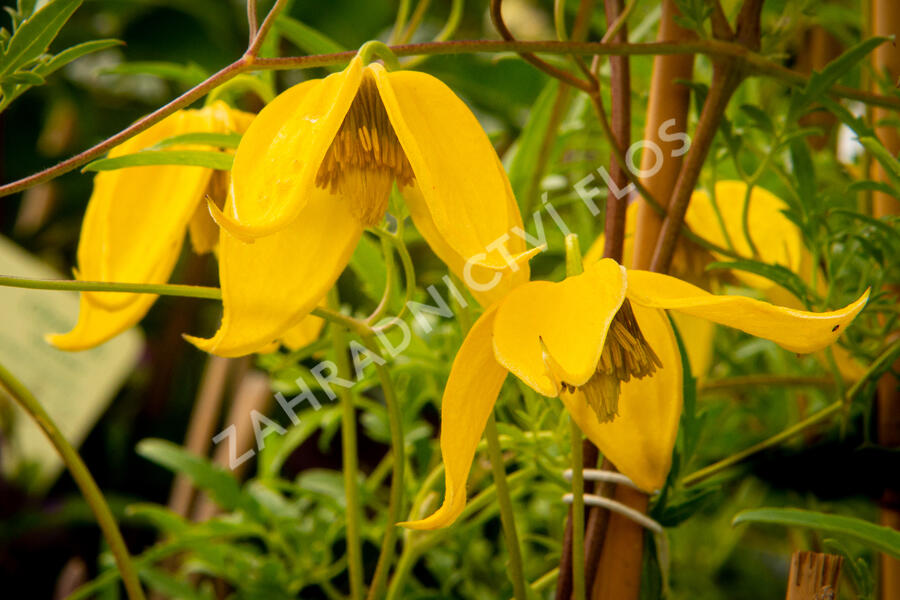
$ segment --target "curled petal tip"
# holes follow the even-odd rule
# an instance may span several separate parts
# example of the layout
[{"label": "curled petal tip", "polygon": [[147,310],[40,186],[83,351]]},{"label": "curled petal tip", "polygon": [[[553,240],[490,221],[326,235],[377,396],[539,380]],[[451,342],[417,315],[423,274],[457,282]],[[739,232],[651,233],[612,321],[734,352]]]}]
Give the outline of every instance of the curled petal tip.
[{"label": "curled petal tip", "polygon": [[249,228],[225,214],[215,203],[209,196],[205,197],[211,216],[217,225],[239,240],[246,243],[252,243],[257,236],[265,235],[256,233],[255,228]]}]

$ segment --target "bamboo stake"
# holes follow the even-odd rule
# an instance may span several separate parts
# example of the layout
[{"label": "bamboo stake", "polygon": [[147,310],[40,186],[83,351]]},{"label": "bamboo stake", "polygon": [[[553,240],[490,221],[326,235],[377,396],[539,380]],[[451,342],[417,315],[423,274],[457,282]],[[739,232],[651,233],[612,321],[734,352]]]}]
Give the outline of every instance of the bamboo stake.
[{"label": "bamboo stake", "polygon": [[835,555],[810,552],[795,552],[792,557],[786,596],[786,600],[836,600],[838,596],[838,589],[840,574],[843,558]]},{"label": "bamboo stake", "polygon": [[[663,123],[674,119],[674,125],[664,131],[673,135],[686,132],[691,89],[677,81],[691,81],[693,73],[694,55],[658,55],[654,59],[644,139],[659,146],[665,159],[657,173],[642,181],[655,199],[667,203],[682,166],[684,155],[674,156],[681,147],[680,140],[662,140],[660,134]],[[642,199],[638,199],[637,220],[632,268],[649,269],[656,241],[662,226],[662,217]],[[657,40],[675,42],[693,39],[693,32],[680,27],[673,19],[679,14],[674,0],[664,0],[660,25]],[[650,169],[655,161],[654,153],[648,152],[642,156],[641,170]]]},{"label": "bamboo stake", "polygon": [[[900,382],[890,373],[886,373],[878,383],[877,428],[878,442],[884,446],[891,447],[900,446]],[[900,4],[893,0],[873,0],[870,12],[872,35],[900,35]],[[895,83],[900,75],[900,49],[893,43],[877,49],[872,56],[876,73],[873,84],[878,87],[878,75],[885,74]],[[892,600],[900,597],[900,561],[883,554],[881,558],[881,600]],[[900,133],[894,125],[876,126],[884,119],[897,119],[897,112],[873,107],[872,117],[876,133],[888,151],[895,155],[900,151]],[[882,499],[881,521],[883,525],[900,530],[900,490],[887,488]],[[886,194],[875,192],[873,196],[873,216],[877,218],[900,214],[900,202]],[[886,181],[887,177],[880,165],[874,161],[874,175],[877,180]],[[894,369],[900,369],[900,361],[894,365]]]},{"label": "bamboo stake", "polygon": [[[609,515],[606,534],[591,594],[592,600],[637,600],[640,596],[640,587],[643,562],[643,544],[644,528],[633,521],[617,513]],[[626,486],[617,486],[612,499],[646,514],[649,501],[649,495]]]}]

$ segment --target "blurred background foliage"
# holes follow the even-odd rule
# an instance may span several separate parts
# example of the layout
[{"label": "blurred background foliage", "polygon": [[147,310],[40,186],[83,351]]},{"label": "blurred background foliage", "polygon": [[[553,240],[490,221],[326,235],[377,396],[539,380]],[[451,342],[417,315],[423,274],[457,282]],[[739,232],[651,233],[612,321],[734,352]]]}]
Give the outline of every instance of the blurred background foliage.
[{"label": "blurred background foliage", "polygon": [[[301,414],[303,424],[271,438],[241,479],[180,449],[208,357],[181,340],[181,332],[213,331],[220,315],[216,303],[163,297],[142,324],[148,343],[138,367],[80,450],[120,517],[131,549],[144,552],[140,569],[146,584],[170,597],[211,598],[226,592],[237,598],[338,598],[347,590],[338,407],[322,396],[323,409]],[[678,478],[775,434],[840,397],[842,386],[712,386],[707,383],[755,374],[800,375],[827,381],[836,371],[827,361],[795,355],[732,330],[717,330],[713,363],[685,414],[670,487],[651,511],[669,530],[671,563],[661,571],[654,553],[648,551],[644,597],[657,598],[665,585],[671,598],[752,599],[783,595],[791,550],[802,547],[846,554],[844,598],[873,598],[875,554],[863,546],[797,528],[731,526],[733,516],[745,507],[792,506],[874,520],[885,479],[896,478],[897,458],[872,444],[871,393],[862,393],[838,425],[813,431],[688,490]],[[245,4],[236,0],[89,0],[79,7],[50,48],[55,52],[96,38],[124,41],[79,59],[16,99],[0,117],[0,181],[14,181],[106,138],[240,56],[247,39]],[[897,223],[865,217],[867,165],[847,129],[833,123],[812,131],[801,119],[815,104],[776,80],[755,77],[742,84],[732,101],[700,182],[709,189],[717,179],[745,179],[765,161],[757,183],[785,200],[807,246],[825,268],[826,288],[775,270],[762,273],[799,294],[801,303],[817,310],[842,305],[871,285],[876,293],[866,311],[842,341],[867,365],[885,348],[884,332],[896,325],[897,306],[882,294],[884,284],[899,281]],[[544,193],[585,247],[602,231],[602,218],[592,217],[572,185],[608,162],[609,149],[586,99],[573,91],[545,165],[536,156],[558,85],[512,54],[431,56],[418,67],[446,81],[475,111],[507,165],[529,232],[536,233],[531,215]],[[568,465],[568,426],[560,404],[542,399],[510,378],[497,411],[523,548],[527,578],[550,595],[565,516],[563,471]],[[99,534],[69,477],[63,476],[44,498],[27,497],[13,481],[0,482],[0,580],[8,597],[51,597],[63,568],[81,560],[99,598],[118,598]],[[506,553],[486,459],[478,459],[471,475],[469,508],[457,526],[434,533],[403,532],[396,598],[506,598],[513,594],[505,570]],[[411,347],[391,367],[402,406],[409,465],[405,486],[413,517],[429,513],[439,501],[437,434],[440,392],[462,335],[458,320],[435,319],[429,332],[416,325]],[[0,203],[0,232],[66,273],[70,269],[92,178],[75,171]],[[282,55],[358,47],[368,39],[387,39],[397,10],[396,2],[294,1],[285,15],[321,35],[284,25],[267,51]],[[763,54],[801,69],[805,31],[821,26],[846,50],[865,38],[861,2],[768,1],[763,12]],[[375,374],[368,372],[358,391],[364,559],[370,579],[384,530],[389,473],[387,417]],[[352,312],[368,313],[382,296],[384,265],[375,237],[366,237],[339,285],[342,299]],[[270,373],[273,390],[292,395],[298,376],[316,387],[308,369],[329,352],[326,342],[235,362],[229,387],[242,371],[253,367]],[[221,508],[218,517],[198,524],[166,510],[174,471],[186,474]],[[507,22],[520,39],[553,39],[552,1],[508,0],[504,5]],[[406,237],[417,268],[418,299],[447,272],[411,227]],[[536,278],[560,279],[564,270],[562,234],[544,214],[549,249],[532,262]],[[633,139],[641,139],[652,57],[632,59]],[[468,1],[454,39],[496,38],[483,1]],[[172,281],[216,286],[215,260],[185,253]],[[629,21],[630,41],[654,40],[660,12],[656,2],[639,1]],[[431,40],[447,21],[450,2],[433,2],[412,40]],[[279,91],[304,79],[326,75],[328,68],[260,74]],[[862,88],[873,74],[864,60],[847,63],[838,76],[842,84]],[[695,70],[693,124],[712,69],[707,58],[698,57]],[[685,20],[708,30],[701,2],[684,2]],[[251,92],[230,98],[245,110],[257,111],[263,102]],[[597,10],[590,39],[601,38],[606,24]],[[268,414],[286,428],[291,424],[279,410]],[[477,315],[460,308],[459,320],[471,323]],[[826,136],[823,146],[809,142],[814,133]],[[731,16],[738,2],[723,2]]]}]

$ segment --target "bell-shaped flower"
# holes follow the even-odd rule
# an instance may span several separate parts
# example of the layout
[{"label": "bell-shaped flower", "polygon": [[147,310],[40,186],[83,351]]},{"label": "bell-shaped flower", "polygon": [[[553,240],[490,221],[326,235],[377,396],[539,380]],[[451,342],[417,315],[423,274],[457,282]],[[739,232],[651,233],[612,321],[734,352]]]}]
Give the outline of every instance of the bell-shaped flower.
[{"label": "bell-shaped flower", "polygon": [[[190,231],[193,248],[198,253],[210,252],[218,242],[218,228],[211,218],[204,197],[223,204],[228,190],[228,173],[198,166],[160,165],[122,168],[98,173],[94,180],[94,188],[85,213],[78,246],[76,278],[85,281],[155,284],[167,283],[180,253],[186,230]],[[104,342],[134,325],[147,313],[157,296],[149,294],[110,292],[81,292],[78,322],[70,333],[47,335],[48,341],[58,348],[71,351],[88,349]],[[243,133],[255,116],[233,109],[223,102],[217,101],[202,109],[178,111],[111,150],[108,157],[116,157],[141,151],[169,138],[190,133]],[[191,149],[190,145],[174,145],[171,150]]]},{"label": "bell-shaped flower", "polygon": [[188,338],[203,350],[225,356],[243,355],[265,347],[307,316],[333,285],[346,266],[364,229],[379,224],[385,215],[392,187],[396,184],[418,230],[438,256],[463,280],[481,304],[488,305],[530,278],[524,241],[509,231],[523,225],[508,179],[488,138],[470,110],[446,85],[428,74],[408,71],[389,72],[380,64],[365,65],[359,55],[343,71],[322,79],[310,80],[288,89],[263,109],[243,137],[233,163],[231,193],[223,211],[211,204],[211,211],[224,230],[220,245],[220,278],[224,309],[220,330],[210,339]]},{"label": "bell-shaped flower", "polygon": [[866,304],[868,292],[851,304],[834,312],[813,313],[789,309],[746,297],[714,295],[671,276],[625,268],[608,258],[586,265],[585,272],[560,282],[532,281],[517,288],[487,310],[471,328],[453,363],[442,401],[441,451],[445,467],[445,500],[440,509],[428,518],[403,524],[410,528],[431,529],[447,526],[459,516],[466,503],[466,481],[480,437],[508,371],[541,395],[560,398],[585,435],[637,486],[648,492],[661,488],[668,474],[682,403],[682,364],[664,308],[710,320],[775,342],[792,352],[808,353],[832,344]]}]

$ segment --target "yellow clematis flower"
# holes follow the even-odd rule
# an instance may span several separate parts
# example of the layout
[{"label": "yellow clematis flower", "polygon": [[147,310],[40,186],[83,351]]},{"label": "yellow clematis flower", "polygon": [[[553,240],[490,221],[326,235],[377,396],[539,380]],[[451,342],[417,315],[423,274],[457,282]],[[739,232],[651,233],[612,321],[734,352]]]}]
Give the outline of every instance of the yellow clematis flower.
[{"label": "yellow clematis flower", "polygon": [[441,449],[445,467],[445,498],[442,507],[428,518],[402,524],[413,529],[433,529],[451,524],[463,510],[466,500],[466,481],[478,442],[508,371],[543,396],[559,397],[585,434],[635,485],[648,492],[662,487],[668,472],[682,404],[681,366],[671,327],[662,308],[683,312],[769,339],[794,352],[810,352],[832,344],[865,305],[869,293],[839,311],[816,313],[787,309],[742,296],[717,296],[671,276],[621,267],[614,260],[604,259],[587,265],[584,273],[557,283],[534,281],[518,287],[482,314],[465,339],[452,366],[442,401]]},{"label": "yellow clematis flower", "polygon": [[[196,166],[164,165],[126,168],[97,173],[83,223],[77,253],[76,278],[80,280],[137,283],[167,283],[180,253],[186,230],[189,230],[194,250],[199,253],[210,252],[217,243],[218,229],[210,217],[204,197],[208,196],[215,201],[224,202],[228,186],[228,173]],[[84,292],[80,296],[79,320],[71,332],[47,336],[48,341],[59,349],[74,351],[87,349],[99,345],[136,324],[147,312],[158,296],[148,294]],[[179,111],[111,150],[108,156],[115,157],[140,151],[170,137],[190,133],[243,133],[255,115],[233,109],[220,100],[202,109]]]},{"label": "yellow clematis flower", "polygon": [[389,72],[380,64],[365,65],[357,55],[343,72],[291,87],[264,108],[243,137],[233,163],[231,193],[223,211],[211,204],[211,211],[224,230],[220,247],[220,277],[224,309],[220,330],[210,339],[188,338],[203,350],[225,356],[243,355],[264,347],[306,316],[333,285],[348,262],[364,228],[379,224],[385,214],[392,186],[396,182],[419,232],[448,267],[463,279],[481,304],[488,305],[530,277],[524,241],[508,232],[523,225],[510,185],[497,155],[473,114],[447,86],[428,74],[407,71]]},{"label": "yellow clematis flower", "polygon": [[[803,243],[800,229],[784,214],[788,207],[785,202],[764,188],[756,186],[751,191],[748,223],[758,255],[756,259],[764,263],[783,266],[810,282],[815,268],[812,256]],[[722,180],[715,183],[715,201],[707,191],[697,190],[693,194],[684,219],[691,230],[713,244],[723,247],[731,247],[739,256],[752,259],[753,253],[743,230],[743,212],[748,184],[739,180]],[[725,272],[705,272],[706,265],[715,260],[726,261],[731,257],[706,250],[683,239],[676,251],[670,273],[677,277],[707,289],[715,290],[721,286]],[[694,376],[703,378],[712,364],[712,342],[716,327],[711,322],[677,313],[673,316],[686,347]],[[801,308],[802,304],[793,294],[770,279],[742,271],[735,271],[728,274],[739,282],[762,293],[770,302],[791,308]],[[858,380],[865,371],[865,366],[861,364],[843,347],[835,345],[832,350],[842,376],[849,380]],[[627,208],[623,260],[624,265],[630,264],[632,258],[637,204],[633,203]],[[602,258],[604,238],[601,234],[585,256],[586,263]],[[817,278],[820,294],[825,292],[825,276],[820,271]]]}]

